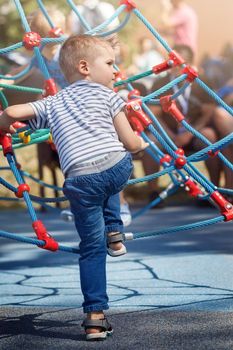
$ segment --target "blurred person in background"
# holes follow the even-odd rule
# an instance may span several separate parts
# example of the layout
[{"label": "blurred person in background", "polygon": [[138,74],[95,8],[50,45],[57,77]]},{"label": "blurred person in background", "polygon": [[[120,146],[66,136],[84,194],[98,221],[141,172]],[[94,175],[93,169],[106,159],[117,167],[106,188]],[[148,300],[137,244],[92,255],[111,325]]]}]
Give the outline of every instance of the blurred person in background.
[{"label": "blurred person in background", "polygon": [[[94,0],[85,0],[81,5],[77,5],[77,9],[80,14],[85,20],[91,28],[93,28],[101,24],[108,19],[115,13],[115,9],[113,5],[109,3],[104,1]],[[88,31],[88,29],[84,28],[78,17],[74,11],[71,11],[67,19],[67,23],[68,31],[72,34],[82,34]],[[109,24],[105,30],[109,30],[114,28],[119,24],[119,20],[117,17],[113,22]]]},{"label": "blurred person in background", "polygon": [[[187,88],[182,95],[177,98],[177,105],[185,117],[186,121],[208,139],[212,144],[232,131],[233,131],[233,120],[228,113],[216,107],[214,100],[201,88],[195,82]],[[160,106],[151,106],[151,110],[158,119],[160,123],[170,137],[177,146],[184,149],[186,156],[205,147],[202,141],[196,138],[189,132],[177,123],[170,114],[165,113]],[[205,162],[211,181],[217,186],[219,186],[221,172],[223,165],[218,157],[210,157]],[[150,92],[154,92],[180,75],[180,68],[175,68],[170,71],[167,76],[155,81]],[[142,161],[145,174],[147,175],[158,172],[160,165],[155,162],[148,153],[145,152]],[[191,48],[185,45],[178,45],[173,48],[177,52],[184,58],[187,63],[192,64],[193,60],[193,53]],[[152,201],[158,197],[159,188],[157,178],[155,180],[148,182],[149,200]],[[172,95],[177,92],[180,86],[175,86],[161,96],[168,95]],[[227,173],[228,179],[225,184],[229,189],[230,183],[230,177],[233,174]],[[197,201],[203,205],[208,205],[208,201]],[[158,143],[152,135],[149,135],[154,142]],[[200,78],[209,85],[204,76]],[[221,118],[225,121],[221,124]],[[233,181],[230,187],[233,188]],[[224,150],[223,153],[228,151]],[[233,157],[233,151],[231,157]]]},{"label": "blurred person in background", "polygon": [[[139,74],[152,69],[152,67],[164,61],[164,59],[160,52],[157,49],[155,41],[147,37],[142,37],[139,40],[138,48],[139,46],[139,52],[133,56],[132,63],[132,64],[127,70],[127,74],[132,75]],[[152,75],[140,79],[140,83],[143,83],[147,89],[151,89],[155,77],[152,73]]]},{"label": "blurred person in background", "polygon": [[198,20],[197,15],[193,8],[183,0],[161,0],[162,10],[161,20],[162,24],[160,30],[160,34],[170,36],[172,40],[172,46],[177,45],[183,44],[189,46],[192,50],[195,57],[197,50],[198,24]]}]

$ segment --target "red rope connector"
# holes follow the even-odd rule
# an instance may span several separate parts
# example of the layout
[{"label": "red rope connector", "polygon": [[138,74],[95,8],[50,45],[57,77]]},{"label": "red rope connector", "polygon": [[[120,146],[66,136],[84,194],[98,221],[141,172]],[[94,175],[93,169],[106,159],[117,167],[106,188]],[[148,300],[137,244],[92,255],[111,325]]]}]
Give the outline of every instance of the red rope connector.
[{"label": "red rope connector", "polygon": [[58,243],[48,234],[46,229],[42,222],[39,220],[33,222],[32,226],[36,234],[38,239],[41,240],[45,241],[45,245],[43,246],[39,246],[40,248],[45,249],[52,251],[57,251],[59,247]]},{"label": "red rope connector", "polygon": [[178,157],[175,161],[174,163],[176,168],[178,169],[182,169],[187,162],[185,158],[183,157]]},{"label": "red rope connector", "polygon": [[138,6],[131,0],[121,0],[120,3],[120,5],[126,5],[126,11],[129,12],[136,8]]},{"label": "red rope connector", "polygon": [[63,35],[64,34],[63,30],[59,27],[53,27],[55,28],[51,28],[49,32],[49,37],[56,38],[57,38]]},{"label": "red rope connector", "polygon": [[184,156],[185,154],[184,150],[181,148],[177,148],[177,151],[176,149],[175,153],[180,156]]},{"label": "red rope connector", "polygon": [[140,99],[132,99],[134,100],[130,101],[126,104],[127,114],[128,119],[131,125],[134,130],[140,132],[140,133],[144,131],[152,122],[149,118],[144,112],[141,107],[141,103],[142,103]]},{"label": "red rope connector", "polygon": [[9,154],[13,155],[12,140],[12,138],[10,134],[5,134],[0,132],[0,144],[2,147],[4,156],[7,156],[5,155]]},{"label": "red rope connector", "polygon": [[17,189],[17,192],[15,192],[16,197],[21,198],[23,197],[23,192],[30,192],[30,188],[28,184],[24,183],[22,184],[20,184]]},{"label": "red rope connector", "polygon": [[160,98],[160,103],[162,108],[164,112],[171,114],[172,117],[179,123],[185,119],[184,115],[181,112],[177,106],[175,101],[173,100],[171,100],[171,95],[167,95]]},{"label": "red rope connector", "polygon": [[151,68],[154,74],[159,74],[169,69],[185,63],[184,59],[175,51],[171,51],[168,56],[169,58],[165,61]]},{"label": "red rope connector", "polygon": [[177,169],[182,169],[187,162],[185,156],[184,150],[182,148],[178,148],[175,152],[178,156],[175,160],[174,164]]},{"label": "red rope connector", "polygon": [[214,152],[211,150],[210,150],[207,152],[210,157],[215,157],[219,152],[219,150],[218,150],[215,152]]},{"label": "red rope connector", "polygon": [[38,33],[34,32],[28,32],[24,34],[23,40],[23,44],[25,48],[29,50],[33,50],[34,47],[36,47],[40,46],[41,41],[41,37]]},{"label": "red rope connector", "polygon": [[44,89],[43,97],[48,97],[46,96],[54,95],[58,92],[57,87],[55,83],[54,79],[50,78],[50,79],[45,80]]},{"label": "red rope connector", "polygon": [[188,179],[184,184],[186,192],[187,191],[190,196],[196,197],[201,194],[202,194],[202,192],[197,183],[190,179]]},{"label": "red rope connector", "polygon": [[163,165],[166,161],[166,163],[170,164],[170,163],[172,159],[172,158],[169,154],[165,154],[160,160],[160,164]]},{"label": "red rope connector", "polygon": [[128,98],[129,100],[134,98],[132,97],[134,96],[140,96],[140,91],[136,89],[131,90],[128,94]]},{"label": "red rope connector", "polygon": [[182,71],[183,74],[187,74],[187,76],[186,80],[190,81],[188,82],[193,82],[198,76],[198,72],[193,68],[190,66],[186,66]]},{"label": "red rope connector", "polygon": [[221,213],[225,218],[225,221],[229,221],[233,219],[233,205],[222,196],[218,191],[214,191],[210,196],[211,199],[219,206]]}]

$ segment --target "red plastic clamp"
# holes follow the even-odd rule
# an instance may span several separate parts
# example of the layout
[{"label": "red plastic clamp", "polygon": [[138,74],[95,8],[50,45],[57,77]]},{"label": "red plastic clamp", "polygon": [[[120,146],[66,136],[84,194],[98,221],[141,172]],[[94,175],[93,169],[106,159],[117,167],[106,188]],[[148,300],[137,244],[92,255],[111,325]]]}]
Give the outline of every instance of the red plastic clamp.
[{"label": "red plastic clamp", "polygon": [[23,40],[23,44],[25,48],[29,50],[33,50],[34,47],[36,47],[40,46],[41,41],[41,37],[38,33],[34,32],[28,32],[24,34]]},{"label": "red plastic clamp", "polygon": [[54,79],[50,78],[50,79],[45,80],[44,89],[43,97],[48,97],[46,96],[54,95],[58,92],[57,87],[55,83]]},{"label": "red plastic clamp", "polygon": [[149,118],[144,112],[141,107],[141,103],[142,103],[140,99],[132,99],[134,100],[130,101],[126,104],[127,114],[128,119],[133,128],[137,131],[140,132],[144,131],[152,122]]},{"label": "red plastic clamp", "polygon": [[131,0],[121,0],[120,3],[120,5],[126,5],[126,11],[129,12],[136,8],[138,6]]},{"label": "red plastic clamp", "polygon": [[182,71],[183,74],[187,74],[187,76],[186,80],[190,81],[188,82],[193,82],[198,76],[198,72],[193,68],[190,66],[186,66]]},{"label": "red plastic clamp", "polygon": [[184,59],[175,51],[174,50],[170,52],[169,51],[168,59],[165,61],[151,68],[154,74],[159,74],[169,69],[185,63]]},{"label": "red plastic clamp", "polygon": [[131,126],[135,133],[139,136],[145,129],[145,128],[141,122],[141,121],[136,118],[138,117],[131,116],[129,120]]},{"label": "red plastic clamp", "polygon": [[0,144],[2,147],[4,156],[7,156],[5,155],[9,154],[13,155],[12,140],[12,138],[10,134],[5,134],[0,132]]},{"label": "red plastic clamp", "polygon": [[126,80],[127,78],[126,73],[125,72],[117,71],[115,74],[115,82],[118,82],[122,80]]},{"label": "red plastic clamp", "polygon": [[49,37],[56,38],[57,38],[63,35],[64,33],[62,29],[58,27],[53,27],[55,28],[51,28],[49,32]]},{"label": "red plastic clamp", "polygon": [[169,54],[169,59],[173,61],[174,63],[173,62],[173,67],[184,64],[185,62],[185,61],[181,55],[179,54],[174,50],[172,51],[170,51]]},{"label": "red plastic clamp", "polygon": [[17,189],[17,192],[15,192],[16,197],[21,198],[23,197],[23,192],[30,192],[30,188],[28,184],[24,183],[22,184],[20,184]]},{"label": "red plastic clamp", "polygon": [[128,94],[128,98],[129,100],[134,98],[132,97],[134,96],[140,96],[140,91],[136,89],[131,90]]},{"label": "red plastic clamp", "polygon": [[160,163],[161,165],[165,163],[165,162],[169,164],[170,164],[170,163],[172,159],[172,158],[169,154],[165,154],[160,160]]},{"label": "red plastic clamp", "polygon": [[222,196],[218,191],[214,191],[210,196],[211,199],[219,206],[221,213],[225,218],[225,221],[229,221],[233,219],[233,205]]},{"label": "red plastic clamp", "polygon": [[179,123],[185,119],[184,115],[181,112],[178,108],[175,101],[173,100],[171,100],[171,95],[167,95],[160,98],[160,103],[162,108],[164,112],[171,114],[172,117]]},{"label": "red plastic clamp", "polygon": [[201,194],[202,194],[202,192],[197,183],[190,179],[189,179],[183,184],[185,185],[185,189],[188,193],[190,195],[194,197],[196,197]]},{"label": "red plastic clamp", "polygon": [[59,247],[58,243],[48,234],[46,229],[42,222],[39,220],[33,222],[32,226],[39,240],[42,240],[46,243],[42,246],[39,246],[40,248],[45,249],[52,251],[57,251]]}]

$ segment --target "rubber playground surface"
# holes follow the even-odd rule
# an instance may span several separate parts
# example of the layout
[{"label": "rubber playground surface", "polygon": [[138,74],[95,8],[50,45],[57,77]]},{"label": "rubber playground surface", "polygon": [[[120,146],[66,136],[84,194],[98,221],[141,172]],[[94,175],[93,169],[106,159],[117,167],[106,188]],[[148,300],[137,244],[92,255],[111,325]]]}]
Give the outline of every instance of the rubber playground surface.
[{"label": "rubber playground surface", "polygon": [[[114,328],[115,334],[104,342],[87,343],[80,325],[83,318],[81,306],[82,298],[79,284],[78,255],[64,252],[52,253],[28,244],[6,239],[0,237],[0,285],[0,350],[26,349],[41,350],[64,349],[164,349],[168,350],[185,349],[233,349],[233,222],[226,222],[195,230],[183,231],[151,238],[137,239],[126,243],[128,251],[127,255],[117,258],[108,257],[108,290],[110,301],[110,310],[106,313]],[[199,208],[191,204],[190,206],[168,206],[162,209],[151,210],[133,221],[126,231],[138,232],[151,231],[195,222],[219,216],[219,212],[214,208]],[[78,246],[78,238],[74,230],[73,223],[65,223],[59,217],[59,212],[51,212],[44,214],[38,213],[39,218],[44,222],[48,230],[59,243],[70,246]],[[33,237],[30,218],[26,211],[2,211],[0,213],[1,230]]]}]

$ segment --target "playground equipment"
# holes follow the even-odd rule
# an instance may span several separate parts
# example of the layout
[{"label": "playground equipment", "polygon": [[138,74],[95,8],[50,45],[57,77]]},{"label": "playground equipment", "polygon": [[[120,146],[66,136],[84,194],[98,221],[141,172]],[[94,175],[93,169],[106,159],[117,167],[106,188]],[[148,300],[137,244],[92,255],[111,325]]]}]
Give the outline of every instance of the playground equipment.
[{"label": "playground equipment", "polygon": [[[167,52],[167,58],[160,64],[156,65],[146,72],[127,78],[118,70],[115,88],[122,86],[126,87],[129,92],[127,106],[129,121],[135,131],[141,135],[150,145],[147,151],[163,168],[160,172],[138,179],[130,180],[127,184],[131,185],[141,182],[150,181],[166,174],[170,177],[170,183],[166,189],[160,193],[159,197],[136,214],[141,215],[151,207],[157,204],[168,196],[176,192],[178,188],[183,187],[191,196],[210,200],[218,208],[220,215],[212,219],[197,222],[186,225],[168,228],[157,231],[133,233],[123,233],[124,239],[135,239],[193,229],[233,219],[233,206],[222,194],[233,195],[233,190],[218,188],[197,169],[195,163],[211,157],[219,157],[224,164],[232,171],[233,165],[220,151],[232,143],[233,133],[213,144],[186,121],[186,117],[179,109],[175,100],[192,84],[197,84],[206,92],[223,108],[232,116],[233,110],[213,91],[199,78],[198,72],[186,63],[176,52],[171,49],[167,43],[145,18],[137,8],[136,4],[130,0],[121,0],[119,6],[111,17],[95,28],[91,28],[78,11],[72,0],[67,0],[67,3],[76,14],[88,35],[96,34],[106,36],[119,31],[125,26],[133,15],[139,19],[160,43]],[[0,135],[0,145],[18,184],[18,188],[13,186],[0,176],[0,183],[15,194],[16,198],[23,198],[26,204],[32,220],[32,227],[38,239],[19,236],[13,233],[0,231],[0,236],[34,244],[44,249],[53,251],[60,250],[78,253],[78,249],[59,245],[48,233],[42,222],[38,220],[31,201],[39,202],[43,204],[67,200],[64,196],[56,198],[41,198],[30,194],[30,189],[25,181],[25,177],[29,177],[44,186],[51,187],[51,186],[33,177],[21,169],[17,161],[15,150],[36,143],[44,142],[53,143],[48,129],[34,132],[22,123],[14,123],[18,133],[12,136],[2,133]],[[14,0],[16,8],[20,16],[25,33],[21,42],[0,50],[0,56],[22,47],[32,51],[37,60],[45,81],[44,89],[40,89],[4,84],[0,84],[0,87],[17,91],[21,90],[46,96],[56,94],[57,90],[56,85],[45,64],[40,51],[41,46],[53,42],[62,43],[65,39],[60,30],[54,26],[42,1],[37,1],[38,5],[50,24],[53,38],[42,38],[36,33],[32,33],[20,1]],[[160,124],[149,108],[151,104],[161,105],[164,111],[168,113],[184,128],[202,141],[207,146],[200,151],[189,156],[185,155],[183,149],[177,147]],[[143,98],[133,87],[131,83],[152,74],[158,75],[175,67],[180,67],[180,75],[169,83]],[[105,31],[108,25],[121,14],[125,14],[124,19],[112,31]],[[160,97],[173,86],[182,83],[182,86],[174,94]],[[21,77],[31,69],[31,64],[20,73],[12,77],[0,76],[5,79],[16,79]],[[4,92],[0,90],[0,100],[2,109],[6,108],[8,104]],[[146,131],[150,132],[159,142],[161,149],[148,138]],[[55,187],[59,191],[63,188]]]}]

